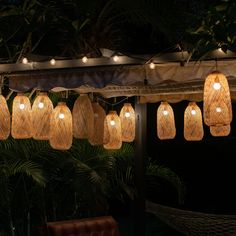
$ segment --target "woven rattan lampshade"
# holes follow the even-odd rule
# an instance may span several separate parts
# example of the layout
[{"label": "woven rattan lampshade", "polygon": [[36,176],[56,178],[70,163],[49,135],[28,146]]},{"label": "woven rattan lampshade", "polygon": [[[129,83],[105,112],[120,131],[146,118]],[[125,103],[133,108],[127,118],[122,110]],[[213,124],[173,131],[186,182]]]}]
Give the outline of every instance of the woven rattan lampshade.
[{"label": "woven rattan lampshade", "polygon": [[31,106],[29,98],[25,96],[21,93],[18,93],[16,97],[15,97],[13,101],[12,112],[12,119],[11,134],[13,138],[18,139],[24,139],[31,138],[32,136],[32,123],[31,110]]},{"label": "woven rattan lampshade", "polygon": [[134,140],[135,136],[135,112],[131,104],[129,103],[125,103],[120,112],[121,127],[122,133],[122,141],[128,142],[132,142]]},{"label": "woven rattan lampshade", "polygon": [[0,95],[0,140],[6,140],[8,137],[10,133],[10,113],[7,105],[6,98],[5,100],[4,96]]},{"label": "woven rattan lampshade", "polygon": [[185,111],[184,116],[184,138],[189,141],[198,141],[202,139],[204,134],[202,119],[202,114],[200,109],[195,102],[190,102]]},{"label": "woven rattan lampshade", "polygon": [[53,109],[53,105],[51,101],[47,95],[47,93],[39,93],[39,94],[34,101],[33,105],[32,106],[32,114],[33,134],[33,138],[37,140],[49,140],[50,136],[50,120]]},{"label": "woven rattan lampshade", "polygon": [[213,136],[218,136],[216,137],[223,136],[228,136],[230,133],[231,129],[230,125],[224,125],[220,126],[210,126],[210,132],[212,135]]},{"label": "woven rattan lampshade", "polygon": [[89,138],[89,140],[90,144],[95,145],[103,145],[104,143],[104,121],[106,117],[106,113],[102,106],[99,105],[99,103],[92,103],[93,112],[94,116],[94,129],[92,137]]},{"label": "woven rattan lampshade", "polygon": [[58,104],[53,111],[50,122],[51,127],[50,130],[50,139],[49,139],[51,147],[54,149],[61,150],[69,150],[72,145],[73,136],[72,129],[72,115],[70,110],[66,105],[64,102],[59,102]]},{"label": "woven rattan lampshade", "polygon": [[73,117],[73,134],[75,138],[83,139],[87,139],[88,137],[89,141],[93,136],[94,126],[94,118],[92,105],[90,100],[87,94],[81,94],[77,99],[74,104],[72,113]]},{"label": "woven rattan lampshade", "polygon": [[176,133],[175,123],[173,110],[171,106],[166,102],[161,102],[160,106],[158,107],[157,114],[157,135],[161,140],[172,139],[175,137]]},{"label": "woven rattan lampshade", "polygon": [[203,104],[204,122],[209,126],[213,125],[212,121],[216,121],[216,119],[212,118],[211,115],[214,115],[210,112],[215,109],[211,107],[213,103],[216,104],[225,104],[226,108],[223,110],[228,113],[224,116],[227,119],[222,123],[226,124],[230,124],[232,120],[232,108],[230,94],[229,87],[227,79],[222,73],[216,71],[209,74],[206,79],[204,85]]},{"label": "woven rattan lampshade", "polygon": [[120,149],[122,145],[121,125],[120,119],[116,112],[117,111],[110,111],[108,115],[106,117],[104,123],[104,139],[107,141],[108,138],[108,143],[104,144],[104,148],[107,149]]}]

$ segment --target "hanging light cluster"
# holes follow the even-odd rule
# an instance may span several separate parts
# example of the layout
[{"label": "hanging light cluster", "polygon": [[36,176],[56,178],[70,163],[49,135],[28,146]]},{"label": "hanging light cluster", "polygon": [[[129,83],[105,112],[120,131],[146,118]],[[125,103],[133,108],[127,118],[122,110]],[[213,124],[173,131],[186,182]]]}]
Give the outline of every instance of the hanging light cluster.
[{"label": "hanging light cluster", "polygon": [[230,124],[232,120],[232,107],[229,87],[227,79],[222,73],[216,71],[209,74],[206,79],[204,84],[203,105],[203,109],[204,121],[206,125],[210,126],[210,131],[213,136],[225,136],[229,135],[230,131]]}]

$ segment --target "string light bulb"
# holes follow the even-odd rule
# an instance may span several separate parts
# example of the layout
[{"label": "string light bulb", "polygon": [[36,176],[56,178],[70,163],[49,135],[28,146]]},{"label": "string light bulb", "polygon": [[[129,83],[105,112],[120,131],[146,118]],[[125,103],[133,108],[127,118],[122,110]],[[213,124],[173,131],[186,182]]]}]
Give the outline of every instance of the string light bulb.
[{"label": "string light bulb", "polygon": [[196,110],[194,109],[192,109],[191,112],[192,115],[196,115]]},{"label": "string light bulb", "polygon": [[88,59],[85,55],[82,59],[83,64],[84,63],[87,63]]},{"label": "string light bulb", "polygon": [[163,110],[163,115],[167,116],[168,115],[168,111],[167,110]]},{"label": "string light bulb", "polygon": [[28,59],[26,57],[22,59],[22,63],[25,64],[29,63],[28,62]]},{"label": "string light bulb", "polygon": [[114,57],[113,55],[113,61],[116,62],[120,59],[119,58],[116,54]]},{"label": "string light bulb", "polygon": [[115,121],[113,120],[110,121],[111,126],[115,126]]},{"label": "string light bulb", "polygon": [[155,69],[155,63],[151,62],[149,65],[150,69]]},{"label": "string light bulb", "polygon": [[130,112],[125,112],[125,117],[128,118],[130,117]]},{"label": "string light bulb", "polygon": [[222,110],[220,107],[216,107],[216,112],[220,113]]},{"label": "string light bulb", "polygon": [[44,108],[44,103],[43,102],[39,102],[38,106],[40,109]]},{"label": "string light bulb", "polygon": [[56,61],[53,57],[50,61],[50,62],[51,65],[55,65],[56,63]]},{"label": "string light bulb", "polygon": [[60,113],[58,117],[60,118],[58,119],[64,119],[65,117],[66,116],[62,113]]},{"label": "string light bulb", "polygon": [[213,85],[213,87],[215,90],[219,90],[221,88],[221,84],[219,82],[215,82]]},{"label": "string light bulb", "polygon": [[20,110],[23,110],[25,108],[25,104],[21,103],[19,106]]}]

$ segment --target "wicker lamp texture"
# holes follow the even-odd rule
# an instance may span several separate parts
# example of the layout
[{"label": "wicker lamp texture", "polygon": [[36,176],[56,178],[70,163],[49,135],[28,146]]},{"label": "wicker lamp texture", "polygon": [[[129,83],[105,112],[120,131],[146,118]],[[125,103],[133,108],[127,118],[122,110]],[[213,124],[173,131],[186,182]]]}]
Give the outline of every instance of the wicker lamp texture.
[{"label": "wicker lamp texture", "polygon": [[4,96],[0,95],[0,127],[0,140],[5,140],[9,137],[10,133],[10,124],[11,120],[10,118],[10,114],[6,100]]},{"label": "wicker lamp texture", "polygon": [[175,121],[174,116],[173,110],[171,106],[166,102],[161,102],[161,103],[157,110],[157,135],[161,140],[172,139],[175,137],[176,133]]},{"label": "wicker lamp texture", "polygon": [[36,98],[32,106],[32,113],[33,133],[33,138],[37,140],[49,140],[50,136],[50,120],[53,110],[53,105],[51,101],[47,95],[47,93],[40,93]]},{"label": "wicker lamp texture", "polygon": [[50,137],[49,141],[51,146],[53,149],[62,150],[67,150],[71,148],[73,139],[72,124],[72,115],[70,109],[68,108],[64,102],[59,102],[58,104],[53,111],[50,122],[50,127],[51,125],[50,132]]},{"label": "wicker lamp texture", "polygon": [[73,117],[73,134],[75,138],[82,139],[92,139],[93,135],[94,125],[94,121],[93,108],[91,102],[87,94],[81,94],[77,99],[74,104],[72,113]]},{"label": "wicker lamp texture", "polygon": [[131,104],[129,103],[125,103],[120,112],[121,127],[122,133],[122,141],[128,142],[132,142],[134,140],[135,136],[135,112]]},{"label": "wicker lamp texture", "polygon": [[94,116],[94,129],[93,134],[89,139],[89,141],[91,145],[103,145],[104,143],[104,121],[106,117],[106,113],[102,106],[99,105],[99,103],[92,103],[93,112]]},{"label": "wicker lamp texture", "polygon": [[[212,105],[215,104],[225,104],[223,105],[227,107],[227,110],[224,106],[224,111],[227,112],[227,115],[223,116],[227,119],[223,122],[222,121],[219,123],[229,124],[232,120],[232,107],[230,93],[229,87],[227,79],[222,73],[216,71],[211,73],[207,76],[207,77],[204,84],[203,105],[203,111],[204,121],[208,126],[215,125],[215,122],[218,118],[214,118],[215,115],[218,116],[220,115],[215,112],[212,113],[213,110]],[[213,123],[210,122],[214,121]]]},{"label": "wicker lamp texture", "polygon": [[11,134],[13,138],[18,139],[24,139],[31,138],[32,136],[32,129],[33,129],[32,125],[31,108],[31,104],[29,98],[20,93],[18,93],[16,97],[13,99],[12,114],[12,121]]},{"label": "wicker lamp texture", "polygon": [[202,140],[202,139],[204,135],[203,125],[202,118],[202,114],[200,109],[195,102],[190,102],[185,111],[184,116],[184,138],[189,141],[197,141]]},{"label": "wicker lamp texture", "polygon": [[106,117],[104,123],[104,137],[105,141],[109,140],[108,141],[104,146],[105,149],[120,149],[122,145],[122,141],[121,126],[121,122],[119,117],[116,112],[117,111],[110,111],[108,115]]}]

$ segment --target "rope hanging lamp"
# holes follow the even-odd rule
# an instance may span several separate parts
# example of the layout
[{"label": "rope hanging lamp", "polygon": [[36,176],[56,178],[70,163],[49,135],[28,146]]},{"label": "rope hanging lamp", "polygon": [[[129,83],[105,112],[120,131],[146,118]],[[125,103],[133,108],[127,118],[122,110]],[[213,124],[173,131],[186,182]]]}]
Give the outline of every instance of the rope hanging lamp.
[{"label": "rope hanging lamp", "polygon": [[31,112],[31,104],[29,98],[22,93],[18,93],[16,97],[13,99],[12,114],[12,121],[11,134],[13,138],[18,139],[24,139],[31,138],[33,132]]},{"label": "rope hanging lamp", "polygon": [[33,134],[33,138],[37,140],[49,140],[50,136],[50,121],[51,115],[53,111],[53,105],[47,94],[48,93],[41,92],[36,98],[32,106],[32,114]]},{"label": "rope hanging lamp", "polygon": [[175,137],[176,133],[175,121],[174,117],[174,113],[172,107],[166,102],[161,102],[161,103],[157,110],[157,135],[159,139],[164,140],[168,139],[172,139]]},{"label": "rope hanging lamp", "polygon": [[10,134],[10,114],[5,97],[1,95],[0,96],[0,128],[0,140],[6,140]]},{"label": "rope hanging lamp", "polygon": [[202,118],[202,114],[200,109],[195,102],[189,102],[189,104],[186,109],[184,113],[184,138],[189,141],[198,141],[202,140],[204,134]]}]

